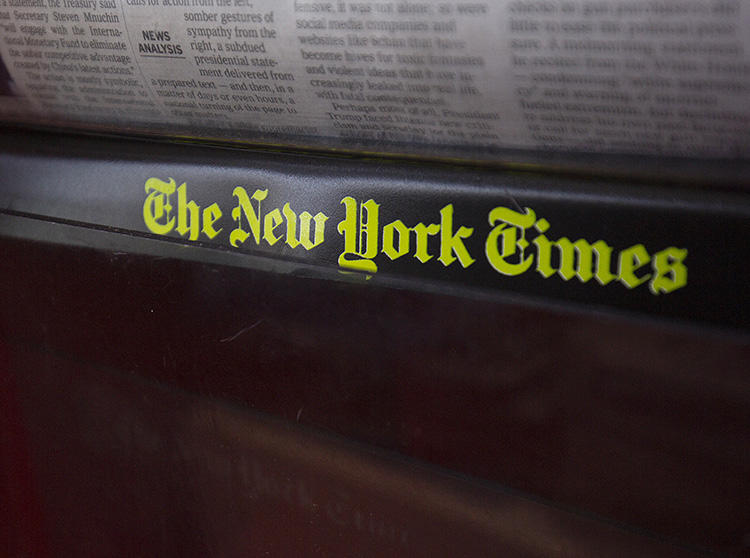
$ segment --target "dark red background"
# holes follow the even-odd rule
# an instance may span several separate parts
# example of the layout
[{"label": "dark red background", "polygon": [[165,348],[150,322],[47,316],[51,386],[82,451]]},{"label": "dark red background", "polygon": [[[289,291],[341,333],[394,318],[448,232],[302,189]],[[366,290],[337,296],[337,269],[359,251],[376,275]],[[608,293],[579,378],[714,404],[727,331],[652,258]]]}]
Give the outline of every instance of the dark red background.
[{"label": "dark red background", "polygon": [[262,273],[250,270],[5,239],[1,245],[0,285],[1,441],[3,507],[0,536],[8,540],[11,555],[346,555],[678,555],[713,550],[739,555],[747,552],[749,524],[750,343],[741,336],[602,315],[555,311],[484,300]]}]

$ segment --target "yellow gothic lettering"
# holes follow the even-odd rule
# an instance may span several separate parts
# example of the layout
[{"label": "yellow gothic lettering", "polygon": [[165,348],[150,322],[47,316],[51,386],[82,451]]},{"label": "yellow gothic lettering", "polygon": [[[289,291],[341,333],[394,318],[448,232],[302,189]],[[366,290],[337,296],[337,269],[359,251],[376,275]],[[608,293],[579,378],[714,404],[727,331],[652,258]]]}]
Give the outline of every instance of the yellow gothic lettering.
[{"label": "yellow gothic lettering", "polygon": [[268,196],[268,190],[256,189],[252,195],[252,199],[257,201],[258,211],[256,212],[251,202],[251,198],[243,187],[237,186],[233,191],[233,196],[237,198],[238,202],[237,206],[233,208],[231,213],[232,219],[236,221],[237,227],[230,234],[230,243],[233,247],[237,247],[245,242],[250,234],[242,228],[242,220],[243,214],[249,226],[254,238],[256,244],[260,244],[260,203]]},{"label": "yellow gothic lettering", "polygon": [[[576,278],[582,284],[594,279],[603,287],[615,281],[630,289],[646,284],[653,295],[669,293],[686,286],[688,281],[687,249],[671,246],[651,255],[642,243],[621,249],[615,256],[613,247],[603,240],[590,241],[583,238],[573,241],[564,236],[554,240],[547,237],[551,224],[528,207],[519,212],[499,205],[489,212],[488,221],[491,227],[485,242],[485,257],[494,271],[507,276],[518,276],[532,269],[546,279],[556,275],[566,281]],[[343,250],[338,257],[338,264],[345,269],[373,273],[379,271],[375,259],[382,251],[392,262],[410,253],[423,265],[437,255],[437,260],[446,268],[457,261],[464,269],[475,263],[465,243],[473,234],[474,228],[454,224],[454,207],[451,203],[440,208],[440,223],[419,222],[410,228],[400,218],[381,225],[381,205],[370,199],[361,203],[349,195],[340,200],[346,215],[336,228],[343,237]],[[324,242],[327,216],[320,211],[313,216],[309,211],[296,212],[288,201],[269,211],[263,207],[269,195],[269,189],[255,189],[251,195],[240,185],[232,190],[237,202],[230,215],[236,224],[228,238],[232,247],[239,247],[251,237],[256,245],[274,246],[281,240],[292,249],[300,247],[311,250]],[[153,234],[166,235],[173,231],[193,242],[202,236],[214,240],[223,230],[218,224],[223,214],[217,202],[202,208],[189,197],[185,181],[178,186],[173,177],[167,180],[151,177],[145,181],[146,198],[142,210],[144,224]],[[176,208],[172,198],[176,193]]]},{"label": "yellow gothic lettering", "polygon": [[[594,276],[600,284],[605,285],[617,277],[611,273],[611,258],[612,248],[604,242],[600,240],[592,244],[582,238],[572,243],[566,236],[555,241],[548,240],[544,233],[551,227],[546,219],[541,219],[535,223],[534,228],[542,234],[536,237],[533,242],[537,249],[537,263],[536,270],[546,278],[552,276],[555,272],[566,281],[576,276],[580,282],[587,282]],[[558,248],[559,266],[557,270],[552,265],[552,247]],[[594,256],[597,261],[594,267]]]},{"label": "yellow gothic lettering", "polygon": [[[525,213],[517,212],[505,207],[497,207],[489,212],[488,221],[494,227],[487,236],[485,251],[488,262],[498,272],[512,277],[527,272],[536,261],[535,271],[546,279],[555,274],[567,281],[575,277],[583,283],[595,278],[600,285],[607,285],[615,279],[631,290],[649,281],[649,289],[653,294],[668,293],[687,285],[687,268],[684,263],[688,250],[672,247],[662,250],[651,257],[643,244],[637,244],[621,250],[617,258],[617,273],[612,272],[613,248],[601,239],[593,242],[583,239],[572,241],[566,237],[551,241],[545,234],[551,225],[545,218],[537,219],[533,209],[525,208]],[[534,229],[538,233],[532,243],[536,252],[526,255],[523,251],[530,246],[525,234]],[[641,270],[650,264],[654,273],[645,273]]]},{"label": "yellow gothic lettering", "polygon": [[[193,201],[188,199],[186,182],[177,187],[174,179],[170,178],[168,182],[152,177],[145,182],[145,189],[148,194],[143,207],[144,222],[150,231],[161,235],[165,235],[174,230],[182,236],[187,236],[190,241],[197,241],[201,232],[210,239],[215,238],[223,229],[216,229],[215,225],[222,215],[218,204],[214,203],[205,208],[201,214],[200,207]],[[177,215],[175,228],[175,218],[170,216],[173,208],[170,202],[170,196],[177,191]]]},{"label": "yellow gothic lettering", "polygon": [[[299,236],[297,236],[297,218],[296,214],[291,208],[290,204],[286,203],[282,210],[287,222],[286,244],[293,248],[302,245],[307,251],[322,243],[324,239],[324,224],[328,217],[319,212],[314,218],[308,211],[303,211],[299,216],[300,227],[299,228]],[[310,241],[311,225],[314,221],[315,224],[314,241]]]},{"label": "yellow gothic lettering", "polygon": [[466,268],[476,261],[469,254],[462,240],[468,239],[473,234],[473,228],[468,228],[462,225],[453,235],[453,205],[449,204],[440,210],[441,219],[440,232],[441,230],[440,255],[438,259],[443,265],[447,267],[457,259],[463,268]]},{"label": "yellow gothic lettering", "polygon": [[684,287],[687,283],[687,267],[683,264],[688,252],[686,249],[679,249],[675,247],[670,247],[655,254],[652,261],[654,273],[654,277],[649,286],[652,293],[656,294],[665,293],[669,293],[679,288]]},{"label": "yellow gothic lettering", "polygon": [[618,271],[618,278],[621,283],[631,289],[642,284],[650,278],[652,274],[648,274],[638,277],[635,272],[649,263],[650,257],[643,244],[637,244],[620,252]]},{"label": "yellow gothic lettering", "polygon": [[[325,222],[329,218],[320,211],[314,216],[305,210],[298,216],[289,203],[285,203],[280,211],[277,207],[264,216],[262,210],[262,203],[268,196],[268,190],[256,189],[250,197],[242,186],[237,186],[233,191],[233,195],[237,200],[237,206],[233,208],[231,214],[237,226],[230,234],[230,243],[234,248],[242,244],[252,235],[256,245],[260,244],[262,239],[271,247],[283,237],[275,232],[282,224],[286,224],[285,243],[293,249],[301,245],[308,251],[323,243],[325,238]],[[243,228],[243,223],[247,223],[249,232]],[[261,222],[263,229],[261,237]]]},{"label": "yellow gothic lettering", "polygon": [[433,256],[428,253],[428,244],[429,236],[436,236],[440,231],[440,225],[434,224],[425,225],[424,223],[418,223],[410,230],[413,230],[416,237],[416,244],[414,257],[423,264],[430,260]]},{"label": "yellow gothic lettering", "polygon": [[414,256],[419,262],[425,263],[434,257],[429,252],[430,237],[439,237],[440,244],[438,261],[446,267],[457,261],[466,269],[476,261],[471,257],[464,243],[473,233],[473,228],[461,226],[454,232],[453,220],[454,210],[452,203],[440,209],[440,224],[435,223],[427,224],[421,222],[409,228],[399,219],[382,226],[382,250],[379,246],[380,238],[380,205],[371,199],[359,204],[353,197],[347,196],[340,201],[345,207],[345,219],[338,224],[338,232],[344,236],[344,249],[337,261],[342,268],[373,273],[377,272],[377,265],[373,260],[381,250],[389,259],[395,260],[409,253],[411,249],[410,232],[414,233]]},{"label": "yellow gothic lettering", "polygon": [[360,204],[358,212],[357,201],[351,196],[342,198],[341,203],[345,208],[345,219],[338,224],[337,230],[344,238],[344,249],[338,258],[338,263],[342,268],[371,273],[377,272],[377,265],[371,260],[378,254],[379,220],[379,205],[372,199]]},{"label": "yellow gothic lettering", "polygon": [[[396,220],[383,227],[383,246],[382,251],[392,260],[399,258],[410,252],[410,229],[400,220]],[[398,240],[394,240],[397,236]]]},{"label": "yellow gothic lettering", "polygon": [[[536,219],[535,212],[529,208],[525,208],[526,213],[519,213],[504,207],[497,207],[490,211],[488,218],[490,226],[500,221],[490,232],[485,243],[485,252],[489,263],[497,271],[502,274],[512,276],[518,275],[528,270],[533,262],[533,255],[524,258],[524,251],[528,246],[528,242],[524,236],[524,231],[532,226]],[[519,252],[518,261],[513,263],[506,260],[514,256]],[[502,250],[498,249],[501,242]],[[521,232],[520,238],[517,231]]]},{"label": "yellow gothic lettering", "polygon": [[143,214],[144,222],[148,229],[155,234],[164,235],[168,234],[174,228],[175,218],[170,216],[172,208],[169,197],[176,191],[176,181],[170,177],[168,183],[152,176],[145,183],[145,192],[148,194],[143,206]]},{"label": "yellow gothic lettering", "polygon": [[222,215],[222,213],[217,203],[213,203],[203,210],[203,225],[202,232],[210,239],[215,238],[224,228],[215,229],[214,224],[219,220]]},{"label": "yellow gothic lettering", "polygon": [[187,197],[186,184],[184,183],[177,188],[178,198],[178,207],[177,232],[182,236],[189,234],[189,240],[193,241],[198,239],[200,228],[200,207],[193,201],[187,201]]},{"label": "yellow gothic lettering", "polygon": [[281,239],[281,236],[277,236],[273,231],[283,223],[283,218],[280,211],[277,208],[265,215],[264,222],[264,233],[263,238],[268,244],[272,246]]}]

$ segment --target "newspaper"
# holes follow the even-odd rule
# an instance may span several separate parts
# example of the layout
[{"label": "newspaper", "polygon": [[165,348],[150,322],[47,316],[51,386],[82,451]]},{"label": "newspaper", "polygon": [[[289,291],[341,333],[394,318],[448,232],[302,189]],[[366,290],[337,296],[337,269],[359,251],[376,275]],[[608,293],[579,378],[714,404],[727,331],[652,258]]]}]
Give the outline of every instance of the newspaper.
[{"label": "newspaper", "polygon": [[256,141],[300,141],[319,146],[377,146],[384,143],[427,146],[439,154],[449,146],[665,155],[746,159],[750,151],[750,3],[739,0],[499,0],[495,1],[183,0],[0,0],[0,120],[7,122],[34,122]]}]

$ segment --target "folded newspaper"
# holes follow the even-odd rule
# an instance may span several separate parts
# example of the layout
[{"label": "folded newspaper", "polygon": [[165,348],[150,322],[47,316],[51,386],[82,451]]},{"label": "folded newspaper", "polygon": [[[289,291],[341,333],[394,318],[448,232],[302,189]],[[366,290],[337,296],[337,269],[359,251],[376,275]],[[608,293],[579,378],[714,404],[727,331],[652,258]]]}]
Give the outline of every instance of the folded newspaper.
[{"label": "folded newspaper", "polygon": [[404,145],[440,156],[458,148],[482,153],[503,149],[569,152],[665,155],[696,158],[748,159],[750,145],[750,4],[741,0],[498,0],[494,1],[160,0],[0,0],[0,121],[19,122],[245,141],[378,150],[381,145]]}]

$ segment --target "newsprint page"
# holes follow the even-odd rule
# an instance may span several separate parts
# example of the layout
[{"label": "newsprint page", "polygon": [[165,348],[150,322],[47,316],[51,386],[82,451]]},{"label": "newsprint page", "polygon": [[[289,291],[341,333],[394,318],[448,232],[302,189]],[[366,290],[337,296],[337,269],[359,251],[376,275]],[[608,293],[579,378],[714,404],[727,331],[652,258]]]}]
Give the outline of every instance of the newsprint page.
[{"label": "newsprint page", "polygon": [[374,145],[384,142],[430,146],[438,153],[445,146],[663,155],[684,157],[746,159],[750,153],[750,2],[739,0],[498,0],[494,1],[160,0],[0,0],[0,119],[5,122],[30,122],[104,129],[121,129],[255,141],[298,141],[325,146]]}]

